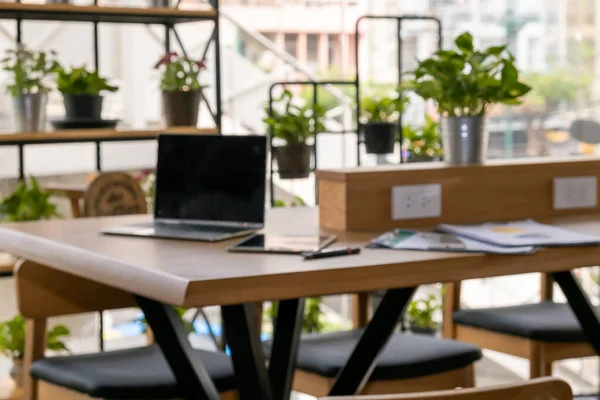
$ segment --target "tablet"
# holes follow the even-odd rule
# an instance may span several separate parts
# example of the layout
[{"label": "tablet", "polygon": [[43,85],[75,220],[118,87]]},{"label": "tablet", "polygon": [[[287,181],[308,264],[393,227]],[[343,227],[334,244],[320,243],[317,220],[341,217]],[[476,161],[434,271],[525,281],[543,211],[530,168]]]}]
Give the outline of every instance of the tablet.
[{"label": "tablet", "polygon": [[267,253],[290,254],[300,254],[304,252],[314,252],[328,246],[336,240],[336,236],[331,235],[325,236],[297,235],[266,234],[259,233],[251,236],[230,247],[228,250],[234,252],[252,252]]}]

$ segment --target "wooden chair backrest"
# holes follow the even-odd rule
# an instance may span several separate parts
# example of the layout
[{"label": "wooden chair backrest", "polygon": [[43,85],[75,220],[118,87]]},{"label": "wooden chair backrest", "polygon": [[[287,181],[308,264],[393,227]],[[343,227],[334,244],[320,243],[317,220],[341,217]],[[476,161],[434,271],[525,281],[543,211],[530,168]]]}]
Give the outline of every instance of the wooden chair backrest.
[{"label": "wooden chair backrest", "polygon": [[356,396],[344,397],[325,398],[320,400],[573,400],[573,394],[569,385],[565,382],[556,378],[541,378],[515,385],[498,387],[471,389],[460,389],[447,391],[427,392],[393,395]]},{"label": "wooden chair backrest", "polygon": [[147,213],[147,204],[145,194],[137,180],[128,174],[119,172],[111,172],[99,175],[89,186],[83,195],[84,203],[83,207],[84,211],[83,215],[87,217],[94,217],[135,214],[143,214]]}]

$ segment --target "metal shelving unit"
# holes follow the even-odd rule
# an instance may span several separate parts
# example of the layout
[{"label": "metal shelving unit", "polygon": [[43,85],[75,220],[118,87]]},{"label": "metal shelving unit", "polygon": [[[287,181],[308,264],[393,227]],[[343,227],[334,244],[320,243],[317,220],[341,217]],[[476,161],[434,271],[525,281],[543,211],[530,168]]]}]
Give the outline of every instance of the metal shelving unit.
[{"label": "metal shelving unit", "polygon": [[[96,0],[93,5],[83,6],[64,4],[26,4],[19,1],[15,3],[0,3],[0,19],[16,20],[17,30],[17,44],[22,44],[23,20],[44,21],[89,22],[93,24],[93,57],[95,70],[99,69],[99,46],[98,23],[162,24],[165,28],[165,52],[171,51],[171,35],[176,39],[184,55],[188,56],[176,28],[177,24],[193,22],[212,21],[214,25],[212,33],[202,53],[202,58],[206,57],[212,44],[214,44],[215,94],[215,108],[214,112],[206,97],[203,99],[215,123],[215,127],[211,132],[220,133],[222,116],[221,99],[221,66],[219,20],[219,0],[209,0],[204,8],[195,10],[179,9],[179,3],[173,8],[144,8],[99,6]],[[0,136],[0,146],[19,146],[19,178],[24,179],[25,173],[24,168],[23,151],[24,145],[33,144],[80,143],[88,142],[96,144],[96,170],[101,171],[101,142],[114,141],[153,140],[159,132],[146,130],[140,131],[101,130],[89,129],[90,130],[21,133]]]}]

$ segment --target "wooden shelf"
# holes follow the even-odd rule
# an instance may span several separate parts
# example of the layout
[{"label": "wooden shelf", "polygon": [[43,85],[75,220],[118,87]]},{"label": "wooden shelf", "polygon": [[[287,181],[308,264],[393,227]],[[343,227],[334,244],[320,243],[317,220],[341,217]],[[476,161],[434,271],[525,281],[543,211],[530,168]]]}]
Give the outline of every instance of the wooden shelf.
[{"label": "wooden shelf", "polygon": [[207,20],[215,20],[216,12],[210,8],[198,10],[184,10],[172,8],[148,8],[88,6],[78,6],[66,4],[39,4],[5,3],[0,2],[0,19],[47,20],[62,21],[97,22],[119,23],[168,24]]},{"label": "wooden shelf", "polygon": [[0,146],[35,144],[68,143],[97,142],[148,140],[155,139],[158,134],[216,134],[219,132],[217,128],[207,128],[201,129],[193,127],[177,127],[173,128],[168,128],[149,130],[125,130],[103,129],[67,130],[48,132],[5,133],[5,134],[0,133]]}]

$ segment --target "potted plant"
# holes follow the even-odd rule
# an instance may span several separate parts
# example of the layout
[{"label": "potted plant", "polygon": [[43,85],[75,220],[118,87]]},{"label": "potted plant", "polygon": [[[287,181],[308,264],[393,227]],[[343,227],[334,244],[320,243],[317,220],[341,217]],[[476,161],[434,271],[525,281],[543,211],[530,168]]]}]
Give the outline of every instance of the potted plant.
[{"label": "potted plant", "polygon": [[205,69],[205,60],[198,61],[183,57],[174,52],[169,52],[156,63],[154,68],[162,71],[162,75],[160,87],[162,91],[163,110],[165,115],[166,122],[168,126],[196,126],[198,122],[198,115],[200,103],[203,95],[202,93],[203,85],[200,84],[199,77],[200,72]]},{"label": "potted plant", "polygon": [[20,47],[15,50],[8,50],[5,57],[0,62],[3,70],[9,72],[11,76],[11,80],[7,86],[7,91],[13,99],[15,114],[16,130],[20,132],[36,132],[43,131],[45,127],[46,115],[47,94],[50,89],[48,81],[58,66],[56,59],[56,53],[35,52],[24,47]]},{"label": "potted plant", "polygon": [[[23,379],[23,360],[25,348],[25,340],[26,322],[24,316],[18,315],[11,320],[0,322],[0,354],[12,359],[13,364],[10,373],[11,378],[15,381],[17,387],[21,387]],[[57,325],[47,332],[46,345],[46,349],[58,352],[68,352],[69,350],[63,341],[70,333],[69,329],[63,325]]]},{"label": "potted plant", "polygon": [[408,102],[408,98],[402,96],[401,92],[397,91],[393,96],[367,97],[361,101],[361,111],[363,122],[362,127],[366,152],[370,154],[386,154],[393,153],[396,139],[399,133],[399,126],[398,122]]},{"label": "potted plant", "polygon": [[429,115],[425,115],[425,124],[422,127],[416,128],[407,125],[402,128],[403,136],[403,144],[407,154],[409,162],[421,162],[438,160],[442,154],[441,136],[439,130],[439,123],[434,120]]},{"label": "potted plant", "polygon": [[[318,333],[322,331],[325,325],[322,319],[322,313],[320,309],[321,301],[321,297],[310,297],[306,298],[305,305],[303,312],[302,327],[302,332],[307,333]],[[274,326],[278,310],[278,302],[274,301],[269,307],[265,309],[265,313]]]},{"label": "potted plant", "polygon": [[31,175],[29,185],[26,181],[21,182],[14,192],[0,202],[0,221],[14,222],[40,220],[41,219],[49,219],[53,217],[60,217],[60,215],[56,210],[56,205],[52,203],[49,199],[52,193],[41,189],[36,179]]},{"label": "potted plant", "polygon": [[298,105],[290,91],[285,89],[281,96],[276,99],[271,110],[266,110],[267,116],[264,120],[268,127],[273,138],[281,139],[285,143],[275,147],[273,156],[277,163],[278,172],[281,179],[296,179],[309,177],[311,167],[311,158],[312,146],[307,142],[318,133],[323,132],[325,128],[323,123],[325,112],[323,108],[317,104],[312,106],[306,105]]},{"label": "potted plant", "polygon": [[439,324],[435,319],[435,315],[441,309],[441,305],[435,295],[430,295],[425,299],[412,300],[406,311],[406,318],[409,330],[414,333],[432,335],[436,334]]},{"label": "potted plant", "polygon": [[490,47],[482,51],[474,50],[472,34],[465,32],[455,39],[456,50],[439,50],[431,57],[419,62],[417,68],[412,72],[414,78],[404,83],[405,88],[412,90],[426,100],[434,100],[442,116],[442,131],[444,154],[444,159],[451,164],[471,164],[484,162],[487,154],[488,134],[484,125],[484,117],[492,105],[499,103],[516,106],[521,103],[520,98],[530,91],[530,87],[519,80],[519,73],[514,64],[514,57],[507,49],[507,45]]},{"label": "potted plant", "polygon": [[109,85],[106,78],[100,76],[98,71],[88,71],[84,66],[77,68],[72,68],[68,70],[62,67],[57,69],[57,86],[63,97],[66,114],[66,119],[70,121],[77,120],[82,120],[97,121],[101,119],[103,100],[101,93],[105,91],[112,92],[116,92],[118,87]]}]

